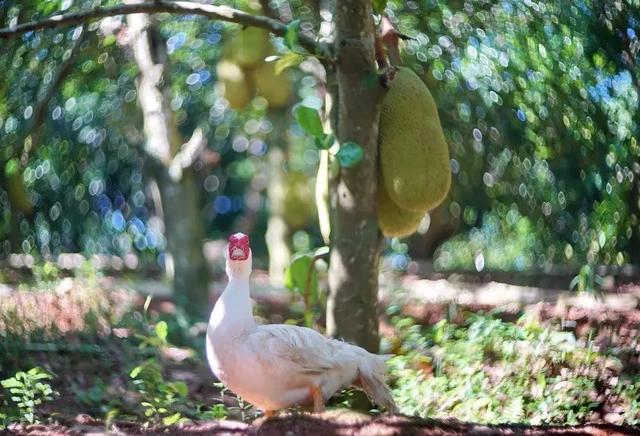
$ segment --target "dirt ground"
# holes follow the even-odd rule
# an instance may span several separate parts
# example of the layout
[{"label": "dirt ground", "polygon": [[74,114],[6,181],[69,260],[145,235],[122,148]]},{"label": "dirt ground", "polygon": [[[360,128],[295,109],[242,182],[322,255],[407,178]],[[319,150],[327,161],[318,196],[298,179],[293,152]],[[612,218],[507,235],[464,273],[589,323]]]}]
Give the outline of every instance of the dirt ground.
[{"label": "dirt ground", "polygon": [[139,424],[129,423],[114,423],[107,434],[102,422],[93,420],[85,415],[79,415],[74,422],[66,426],[46,425],[19,426],[11,428],[5,434],[26,435],[100,435],[104,434],[121,435],[229,435],[292,436],[303,435],[314,436],[337,435],[505,435],[599,435],[640,435],[640,427],[617,426],[609,424],[559,427],[547,426],[529,426],[517,425],[487,426],[451,421],[422,420],[398,415],[373,417],[345,410],[333,410],[320,415],[300,414],[283,415],[266,420],[259,419],[250,424],[233,421],[214,421],[166,427],[143,428]]},{"label": "dirt ground", "polygon": [[[64,400],[73,397],[72,385],[86,390],[90,383],[80,377],[91,372],[89,367],[96,363],[88,358],[78,364],[76,354],[93,353],[92,349],[82,350],[69,350],[74,366],[66,358],[51,361],[48,350],[31,349],[58,374],[63,385],[57,387],[62,393],[55,409],[46,413],[57,424],[37,425],[15,425],[0,434],[33,435],[99,435],[103,434],[126,435],[148,434],[153,435],[334,435],[457,435],[470,434],[493,435],[640,435],[640,427],[618,426],[603,420],[581,426],[566,426],[562,427],[511,425],[488,426],[449,420],[426,420],[398,415],[371,416],[343,409],[332,410],[320,415],[285,413],[268,420],[260,418],[250,424],[230,420],[201,422],[164,427],[147,427],[131,422],[111,422],[108,429],[104,422],[85,415],[64,414]],[[462,290],[475,297],[467,300],[455,298],[462,294],[451,284],[444,294],[454,295],[454,313],[450,301],[427,301],[419,295],[408,295],[401,311],[425,325],[431,325],[448,315],[455,324],[457,312],[462,322],[464,312],[490,312],[506,321],[514,321],[525,313],[542,321],[551,320],[562,323],[562,330],[573,332],[579,339],[595,333],[593,338],[598,345],[637,349],[637,339],[640,332],[640,289],[638,285],[621,287],[608,295],[634,299],[621,307],[608,307],[600,301],[593,305],[575,305],[554,295],[535,304],[517,297],[505,306],[475,298],[478,292]],[[209,374],[206,368],[191,364],[178,363],[169,373],[171,380],[184,380],[202,401],[217,394],[208,383]],[[130,358],[119,349],[114,349],[108,342],[102,345],[102,359],[110,362],[101,376],[114,392],[120,392],[122,362]],[[271,316],[268,322],[280,322],[286,318],[290,303],[284,294],[258,293],[256,300]],[[57,314],[71,315],[72,310],[56,301],[54,307],[41,311],[47,316],[40,321],[46,324],[52,317],[58,323],[67,318]],[[58,330],[70,332],[65,335],[69,345],[81,346],[81,340],[73,332],[83,329],[71,324],[58,326]],[[169,300],[161,297],[155,299],[150,310],[171,314],[174,307]],[[625,357],[625,364],[640,371],[640,354],[634,352]],[[130,301],[131,295],[111,293],[109,297],[119,301],[108,302],[107,306],[124,306],[123,300]],[[393,328],[384,318],[380,326],[382,335],[394,335]],[[415,281],[413,290],[425,286],[432,290],[436,287],[433,282]],[[489,295],[504,296],[503,289],[494,284]],[[530,289],[518,289],[519,295],[527,295]],[[79,320],[85,319],[78,315],[70,317]],[[613,404],[606,406],[614,410],[617,404]],[[71,367],[75,368],[72,373],[67,370]],[[143,304],[139,301],[134,306]]]}]

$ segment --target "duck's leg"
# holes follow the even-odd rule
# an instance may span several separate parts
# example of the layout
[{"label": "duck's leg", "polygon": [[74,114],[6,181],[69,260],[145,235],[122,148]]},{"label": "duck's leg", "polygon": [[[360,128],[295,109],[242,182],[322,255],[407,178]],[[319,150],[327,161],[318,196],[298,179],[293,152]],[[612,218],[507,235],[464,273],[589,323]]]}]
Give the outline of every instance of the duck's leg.
[{"label": "duck's leg", "polygon": [[264,418],[269,419],[276,415],[276,411],[274,410],[265,410],[264,413]]},{"label": "duck's leg", "polygon": [[325,407],[323,395],[321,390],[319,386],[314,384],[309,386],[309,390],[311,397],[313,401],[313,413],[321,413],[325,411]]}]

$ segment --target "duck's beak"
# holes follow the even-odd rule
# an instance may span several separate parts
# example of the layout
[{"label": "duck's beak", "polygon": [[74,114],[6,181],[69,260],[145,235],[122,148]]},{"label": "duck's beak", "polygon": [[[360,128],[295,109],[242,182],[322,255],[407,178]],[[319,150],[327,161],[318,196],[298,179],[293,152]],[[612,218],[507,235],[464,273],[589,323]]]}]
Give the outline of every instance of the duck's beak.
[{"label": "duck's beak", "polygon": [[239,261],[245,260],[249,258],[250,250],[249,237],[242,233],[237,233],[229,236],[228,257],[230,260]]}]

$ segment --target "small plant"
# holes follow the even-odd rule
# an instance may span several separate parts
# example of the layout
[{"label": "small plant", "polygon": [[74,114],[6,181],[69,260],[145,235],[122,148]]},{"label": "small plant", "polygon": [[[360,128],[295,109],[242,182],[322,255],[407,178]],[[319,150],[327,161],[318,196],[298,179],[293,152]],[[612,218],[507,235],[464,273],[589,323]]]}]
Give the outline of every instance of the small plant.
[{"label": "small plant", "polygon": [[155,359],[150,359],[132,370],[130,375],[137,390],[142,396],[141,404],[144,409],[144,415],[156,421],[160,421],[165,425],[172,425],[184,419],[181,413],[176,410],[176,406],[185,403],[188,395],[188,388],[186,384],[182,382],[166,382],[162,374],[161,367]]},{"label": "small plant", "polygon": [[329,253],[329,247],[321,247],[310,253],[298,253],[293,256],[285,272],[284,285],[294,293],[301,296],[304,304],[304,325],[308,327],[313,327],[314,319],[318,317],[322,310],[323,302],[319,290],[319,283],[317,265],[318,261]]},{"label": "small plant", "polygon": [[35,265],[33,268],[33,273],[37,283],[40,284],[45,285],[55,281],[59,278],[60,273],[55,263],[48,261],[41,265]]},{"label": "small plant", "polygon": [[223,403],[219,403],[200,411],[199,418],[205,420],[223,420],[229,416],[229,412]]},{"label": "small plant", "polygon": [[593,266],[589,264],[585,264],[580,269],[578,274],[574,277],[570,283],[570,288],[580,293],[586,293],[597,294],[603,282],[603,278],[597,274]]},{"label": "small plant", "polygon": [[[53,379],[53,376],[45,372],[37,366],[26,372],[19,371],[12,377],[1,381],[0,383],[4,389],[8,390],[10,394],[10,399],[13,404],[9,404],[8,413],[3,413],[0,417],[0,423],[25,421],[30,424],[38,423],[37,407],[46,401],[51,401],[56,393],[46,381]],[[12,405],[16,413],[11,413]]]},{"label": "small plant", "polygon": [[[255,413],[252,413],[253,406],[245,401],[240,397],[236,396],[237,405],[229,407],[225,406],[225,396],[229,391],[223,383],[214,383],[214,386],[220,390],[220,403],[213,406],[212,409],[216,409],[221,413],[224,408],[225,418],[231,415],[236,415],[239,420],[246,423],[248,419],[255,417]],[[214,418],[218,420],[222,418]]]},{"label": "small plant", "polygon": [[154,328],[150,335],[143,335],[137,334],[136,337],[141,340],[139,347],[140,349],[151,348],[157,348],[161,347],[168,346],[167,335],[168,337],[168,324],[164,321],[160,321],[156,323]]}]

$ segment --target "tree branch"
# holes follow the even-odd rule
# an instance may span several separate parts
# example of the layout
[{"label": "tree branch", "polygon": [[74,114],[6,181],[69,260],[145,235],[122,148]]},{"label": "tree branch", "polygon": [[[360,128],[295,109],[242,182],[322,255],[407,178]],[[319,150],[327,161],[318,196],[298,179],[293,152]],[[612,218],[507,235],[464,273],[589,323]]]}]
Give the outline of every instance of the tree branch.
[{"label": "tree branch", "polygon": [[[235,23],[240,25],[257,27],[265,29],[278,36],[284,36],[286,29],[286,25],[280,21],[268,17],[248,13],[225,6],[221,6],[184,1],[153,0],[134,4],[123,4],[107,7],[95,7],[84,11],[55,15],[39,21],[34,21],[0,29],[0,39],[14,37],[29,32],[47,28],[84,23],[91,20],[113,16],[140,13],[146,13],[150,14],[166,12],[178,15],[201,15],[211,19]],[[330,49],[325,45],[317,42],[311,35],[299,34],[299,43],[312,54],[316,54],[324,57],[331,58]]]},{"label": "tree branch", "polygon": [[168,172],[171,178],[176,182],[180,181],[184,169],[191,167],[207,144],[207,140],[201,128],[197,127],[194,131],[191,138],[187,143],[183,144],[179,152],[173,158],[169,166]]}]

